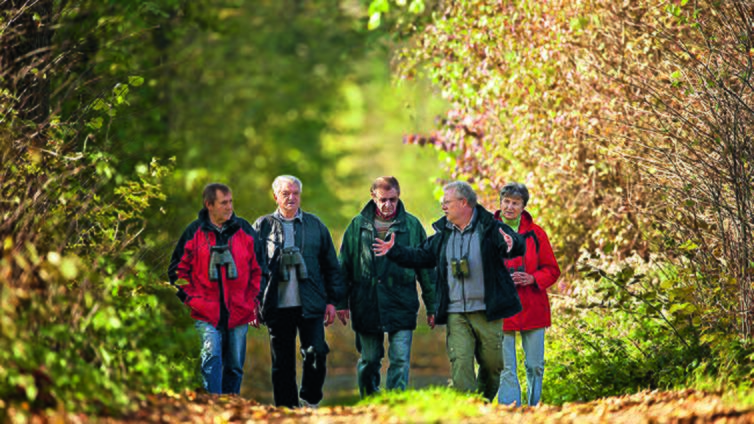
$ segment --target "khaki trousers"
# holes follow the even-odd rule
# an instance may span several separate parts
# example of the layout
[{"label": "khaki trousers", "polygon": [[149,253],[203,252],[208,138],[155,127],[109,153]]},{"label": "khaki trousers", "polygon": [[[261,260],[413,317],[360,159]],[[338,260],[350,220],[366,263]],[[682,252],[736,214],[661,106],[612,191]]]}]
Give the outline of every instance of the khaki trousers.
[{"label": "khaki trousers", "polygon": [[[502,320],[487,321],[485,311],[468,313],[449,313],[446,329],[446,347],[451,366],[451,376],[452,386],[458,390],[472,392],[479,392],[489,401],[493,400],[497,394],[501,372],[503,368],[502,347]],[[478,376],[475,370],[475,360],[479,367]]]}]

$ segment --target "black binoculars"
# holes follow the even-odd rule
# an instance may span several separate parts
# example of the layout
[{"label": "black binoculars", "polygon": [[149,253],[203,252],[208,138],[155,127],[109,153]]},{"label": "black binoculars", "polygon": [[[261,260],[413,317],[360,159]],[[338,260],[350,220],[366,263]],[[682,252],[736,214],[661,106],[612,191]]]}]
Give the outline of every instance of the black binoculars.
[{"label": "black binoculars", "polygon": [[454,277],[458,279],[463,278],[470,278],[470,269],[467,255],[459,259],[455,258],[451,258],[451,266],[452,272]]},{"label": "black binoculars", "polygon": [[516,272],[523,272],[525,271],[525,267],[522,265],[518,267],[512,267],[508,268],[509,272],[511,275]]},{"label": "black binoculars", "polygon": [[228,245],[211,246],[211,252],[209,268],[209,277],[210,281],[218,281],[220,277],[218,268],[227,265],[227,279],[234,279],[238,278],[238,274],[235,262],[229,249],[228,250]]},{"label": "black binoculars", "polygon": [[296,246],[283,249],[279,268],[281,280],[286,282],[290,280],[290,268],[294,266],[298,282],[308,278],[308,274],[306,265],[300,250]]}]

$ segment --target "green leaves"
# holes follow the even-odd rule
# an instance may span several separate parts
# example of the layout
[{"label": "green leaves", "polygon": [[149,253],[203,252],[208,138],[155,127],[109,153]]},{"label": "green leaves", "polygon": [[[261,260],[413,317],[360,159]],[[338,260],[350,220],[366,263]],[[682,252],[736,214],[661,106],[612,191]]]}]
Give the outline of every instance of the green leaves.
[{"label": "green leaves", "polygon": [[[111,95],[107,98],[97,98],[90,104],[90,109],[94,111],[103,113],[110,119],[114,118],[117,114],[118,108],[130,105],[128,98],[130,90],[130,86],[137,87],[141,86],[144,82],[143,77],[137,76],[130,76],[128,79],[128,84],[123,84],[119,83],[114,85],[111,91]],[[96,131],[101,129],[104,123],[104,117],[100,116],[95,116],[88,121],[86,125],[91,130]]]},{"label": "green leaves", "polygon": [[103,310],[99,310],[94,316],[92,320],[92,325],[94,330],[103,330],[108,331],[120,329],[123,325],[112,307],[108,307]]},{"label": "green leaves", "polygon": [[87,124],[88,127],[93,130],[98,130],[102,127],[103,123],[103,118],[101,117],[95,117],[90,120]]},{"label": "green leaves", "polygon": [[369,6],[368,11],[369,18],[368,25],[368,29],[371,30],[377,29],[381,23],[381,17],[383,13],[387,13],[390,8],[389,0],[372,0]]},{"label": "green leaves", "polygon": [[412,0],[410,4],[409,3],[408,11],[413,14],[417,15],[423,13],[425,9],[425,5],[423,0]]},{"label": "green leaves", "polygon": [[[148,208],[165,197],[160,184],[172,170],[138,148],[138,159],[125,152],[142,137],[123,137],[118,122],[124,109],[134,113],[123,125],[130,127],[149,119],[131,107],[150,87],[140,74],[151,44],[151,34],[171,24],[165,20],[186,3],[170,0],[158,3],[126,0],[113,3],[74,1],[54,16],[32,16],[40,23],[55,28],[53,45],[43,47],[56,52],[58,61],[36,64],[32,73],[50,83],[50,93],[35,92],[36,107],[48,107],[56,111],[48,126],[31,138],[17,132],[16,111],[0,108],[0,154],[3,158],[0,183],[3,195],[0,272],[0,416],[9,407],[35,411],[58,407],[74,411],[105,409],[111,413],[128,409],[134,397],[170,386],[178,390],[194,384],[196,376],[185,354],[196,346],[191,333],[183,332],[167,338],[166,329],[176,324],[170,309],[175,301],[174,289],[150,284],[163,278],[161,270],[145,264],[147,240],[140,238]],[[12,21],[0,21],[0,33],[15,29]],[[5,84],[0,90],[2,100],[14,97]]]},{"label": "green leaves", "polygon": [[138,87],[142,85],[144,82],[144,78],[139,76],[129,76],[128,79],[128,84],[134,87]]},{"label": "green leaves", "polygon": [[381,22],[381,14],[380,12],[376,12],[371,14],[370,15],[368,23],[368,29],[370,30],[374,30],[378,28],[380,26]]},{"label": "green leaves", "polygon": [[686,240],[685,242],[681,244],[678,248],[687,251],[693,251],[699,248],[699,247],[696,243],[691,240]]},{"label": "green leaves", "polygon": [[[382,22],[382,17],[390,11],[390,0],[372,0],[369,5],[368,12],[369,19],[367,27],[370,31],[379,28]],[[413,15],[421,15],[425,10],[425,2],[422,0],[412,0],[408,5],[407,11]],[[395,4],[400,8],[406,7],[407,0],[395,0]]]}]

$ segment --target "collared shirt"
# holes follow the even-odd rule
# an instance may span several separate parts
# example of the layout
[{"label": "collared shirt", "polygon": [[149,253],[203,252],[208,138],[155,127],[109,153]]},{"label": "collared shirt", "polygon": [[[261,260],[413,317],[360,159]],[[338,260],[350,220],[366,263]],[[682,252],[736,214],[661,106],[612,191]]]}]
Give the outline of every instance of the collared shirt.
[{"label": "collared shirt", "polygon": [[[449,300],[448,313],[461,313],[483,311],[487,309],[484,299],[484,273],[481,250],[481,241],[477,226],[477,213],[475,208],[472,217],[468,225],[463,230],[448,221],[446,226],[452,230],[446,246],[447,269],[449,292]],[[469,273],[467,277],[454,274],[453,261],[459,261],[464,257],[468,263]]]},{"label": "collared shirt", "polygon": [[[287,308],[301,306],[301,302],[299,288],[299,282],[295,266],[289,266],[289,281],[279,281],[278,288],[278,308]],[[294,221],[304,222],[300,208],[294,217],[290,219],[284,217],[279,209],[274,212],[274,216],[279,219],[282,225],[284,242],[283,248],[295,247],[295,230]]]}]

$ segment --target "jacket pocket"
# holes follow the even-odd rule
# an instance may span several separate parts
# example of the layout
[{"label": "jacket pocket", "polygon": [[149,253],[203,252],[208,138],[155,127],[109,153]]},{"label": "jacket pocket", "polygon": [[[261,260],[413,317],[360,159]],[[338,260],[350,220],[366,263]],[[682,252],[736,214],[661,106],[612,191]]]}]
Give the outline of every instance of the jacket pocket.
[{"label": "jacket pocket", "polygon": [[194,318],[209,322],[215,322],[219,317],[219,303],[206,301],[205,299],[196,297],[189,299],[187,304],[192,311]]}]

